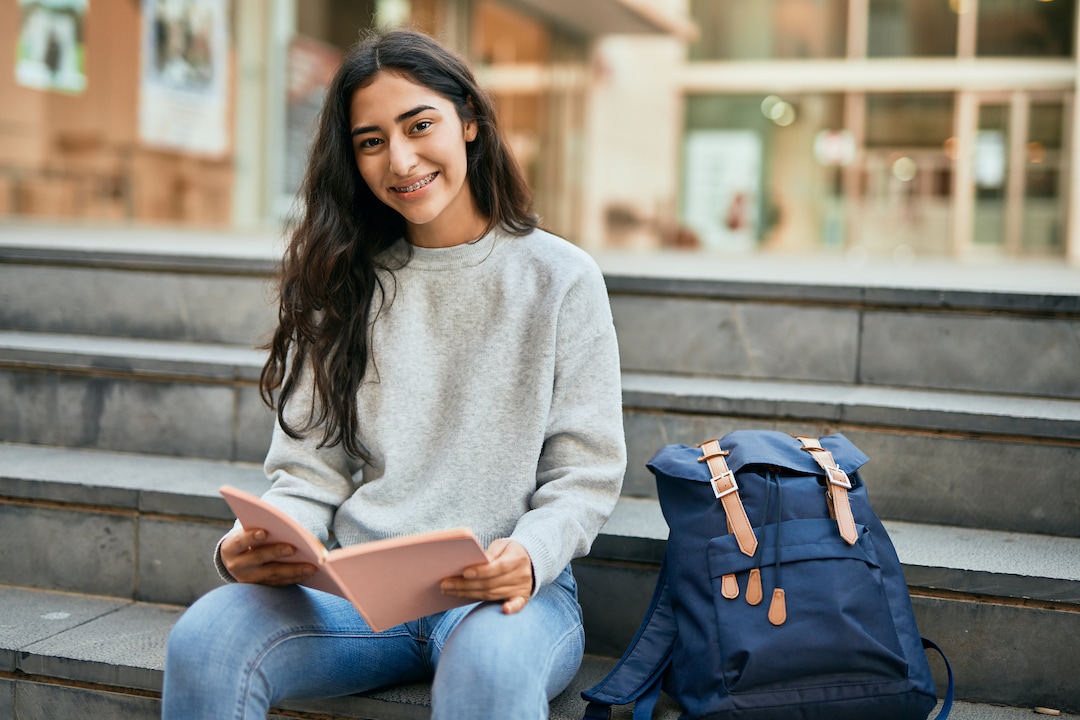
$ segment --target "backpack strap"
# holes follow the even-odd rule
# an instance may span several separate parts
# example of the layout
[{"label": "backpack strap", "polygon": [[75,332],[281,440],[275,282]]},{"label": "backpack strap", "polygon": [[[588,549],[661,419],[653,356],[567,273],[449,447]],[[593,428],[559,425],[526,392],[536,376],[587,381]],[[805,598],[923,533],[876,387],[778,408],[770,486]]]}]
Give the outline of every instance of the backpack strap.
[{"label": "backpack strap", "polygon": [[948,687],[939,713],[934,720],[947,720],[953,703],[954,693],[954,680],[951,665],[942,650],[933,642],[925,638],[920,638],[924,649],[932,649],[936,651],[940,654],[945,663],[948,676]]},{"label": "backpack strap", "polygon": [[841,537],[850,545],[854,545],[858,539],[858,533],[847,496],[847,492],[852,486],[846,474],[837,464],[831,453],[821,446],[818,439],[807,437],[795,436],[802,444],[802,449],[809,452],[815,461],[826,471],[826,495],[831,515],[836,519]]},{"label": "backpack strap", "polygon": [[661,565],[659,576],[650,605],[636,634],[621,659],[605,678],[580,695],[589,703],[582,720],[608,720],[610,705],[624,705],[637,700],[632,720],[649,720],[658,698],[664,673],[670,664],[672,651],[677,634],[677,627],[671,603],[671,592],[667,583],[666,558]]},{"label": "backpack strap", "polygon": [[750,557],[754,556],[757,546],[757,540],[738,494],[738,486],[734,473],[730,471],[724,458],[728,453],[721,450],[719,440],[709,440],[700,445],[703,455],[698,462],[707,462],[711,476],[711,482],[714,493],[723,505],[731,530],[734,534],[741,552]]}]

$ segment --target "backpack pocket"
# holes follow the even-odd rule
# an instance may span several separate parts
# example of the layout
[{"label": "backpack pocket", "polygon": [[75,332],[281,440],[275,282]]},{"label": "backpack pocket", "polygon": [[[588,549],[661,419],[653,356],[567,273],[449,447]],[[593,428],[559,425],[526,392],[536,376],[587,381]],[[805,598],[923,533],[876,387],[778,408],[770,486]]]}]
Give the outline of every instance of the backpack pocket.
[{"label": "backpack pocket", "polygon": [[[725,688],[731,694],[842,684],[854,684],[901,680],[908,676],[908,666],[900,646],[870,532],[864,525],[857,525],[859,540],[850,546],[838,534],[836,521],[826,519],[785,520],[780,528],[779,571],[786,598],[787,620],[777,627],[767,620],[770,598],[777,582],[777,525],[757,529],[761,555],[760,562],[741,553],[732,534],[711,539],[707,551],[715,599],[714,603]],[[745,592],[749,571],[759,563],[765,600],[754,607],[742,596],[729,601],[721,596],[722,576],[734,574]]]}]

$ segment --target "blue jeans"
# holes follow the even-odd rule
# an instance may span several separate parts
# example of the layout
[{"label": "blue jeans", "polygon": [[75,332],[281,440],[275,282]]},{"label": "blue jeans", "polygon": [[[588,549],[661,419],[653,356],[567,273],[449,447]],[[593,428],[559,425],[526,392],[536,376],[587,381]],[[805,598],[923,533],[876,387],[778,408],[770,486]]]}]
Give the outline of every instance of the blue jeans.
[{"label": "blue jeans", "polygon": [[583,655],[584,636],[574,580],[568,567],[553,584],[546,586],[516,615],[504,615],[499,603],[483,603],[457,608],[374,634],[349,602],[335,596],[298,586],[272,588],[249,584],[233,584],[214,589],[191,606],[174,627],[168,640],[163,696],[163,720],[265,720],[268,709],[281,701],[332,697],[362,692],[386,685],[434,678],[432,689],[432,719],[547,719],[549,700],[566,688],[576,673]]}]

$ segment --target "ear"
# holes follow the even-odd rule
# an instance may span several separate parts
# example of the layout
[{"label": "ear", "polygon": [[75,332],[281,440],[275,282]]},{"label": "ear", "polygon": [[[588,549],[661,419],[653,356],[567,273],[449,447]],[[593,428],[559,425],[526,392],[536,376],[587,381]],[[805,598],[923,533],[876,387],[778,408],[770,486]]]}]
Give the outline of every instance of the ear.
[{"label": "ear", "polygon": [[465,141],[468,143],[474,141],[478,134],[478,126],[475,120],[470,120],[463,123]]},{"label": "ear", "polygon": [[466,142],[471,142],[475,140],[478,134],[478,125],[474,105],[471,97],[467,97],[466,102],[468,110],[468,119],[463,120],[463,127],[464,137]]}]

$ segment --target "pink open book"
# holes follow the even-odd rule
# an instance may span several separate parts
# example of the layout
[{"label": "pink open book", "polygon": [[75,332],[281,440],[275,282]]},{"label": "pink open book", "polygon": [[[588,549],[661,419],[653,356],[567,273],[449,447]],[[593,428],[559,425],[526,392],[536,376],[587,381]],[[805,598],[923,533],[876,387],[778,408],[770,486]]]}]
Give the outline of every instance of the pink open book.
[{"label": "pink open book", "polygon": [[377,632],[417,618],[475,602],[474,600],[443,595],[439,589],[443,578],[461,575],[467,567],[488,562],[487,557],[472,532],[464,527],[372,542],[328,551],[313,535],[285,513],[253,495],[228,486],[222,486],[220,492],[244,527],[248,529],[264,529],[267,533],[267,543],[287,543],[296,548],[296,554],[282,562],[311,563],[320,569],[299,584],[337,595],[351,602],[372,629]]}]

